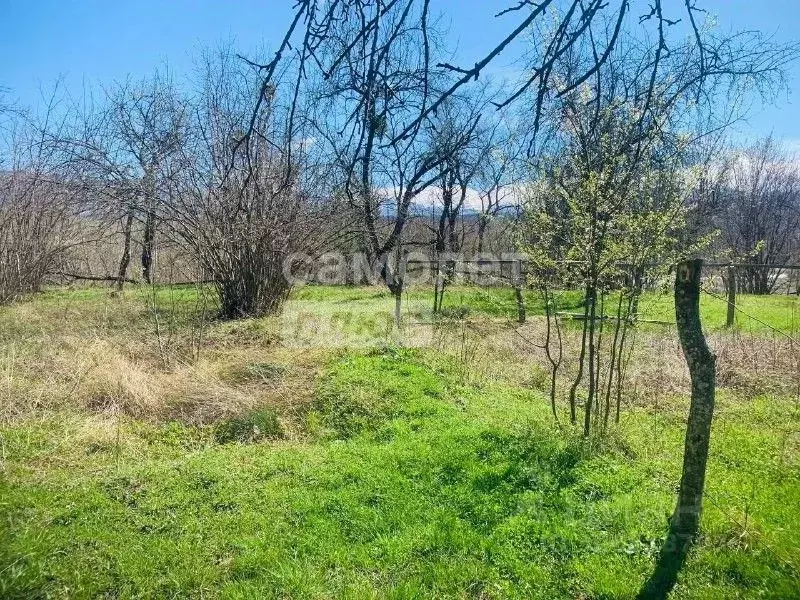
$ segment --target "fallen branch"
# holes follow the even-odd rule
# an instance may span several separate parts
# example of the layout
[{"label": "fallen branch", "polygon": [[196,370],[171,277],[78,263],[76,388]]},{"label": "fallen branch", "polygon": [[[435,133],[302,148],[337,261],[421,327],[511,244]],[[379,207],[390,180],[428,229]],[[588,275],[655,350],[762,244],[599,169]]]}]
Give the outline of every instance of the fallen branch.
[{"label": "fallen branch", "polygon": [[[47,275],[52,276],[57,276],[70,278],[76,280],[112,282],[118,282],[120,277],[112,276],[96,276],[79,274],[66,272],[57,271],[55,272],[48,272]],[[126,283],[130,283],[135,284],[139,283],[138,281],[130,278],[125,278],[121,280]]]},{"label": "fallen branch", "polygon": [[[629,322],[644,323],[667,325],[674,325],[677,323],[669,321],[634,318],[622,318],[610,315],[600,316],[595,316],[595,321],[604,320],[627,321]],[[582,313],[556,312],[555,315],[562,317],[569,317],[573,320],[583,321],[587,319],[588,317]]]}]

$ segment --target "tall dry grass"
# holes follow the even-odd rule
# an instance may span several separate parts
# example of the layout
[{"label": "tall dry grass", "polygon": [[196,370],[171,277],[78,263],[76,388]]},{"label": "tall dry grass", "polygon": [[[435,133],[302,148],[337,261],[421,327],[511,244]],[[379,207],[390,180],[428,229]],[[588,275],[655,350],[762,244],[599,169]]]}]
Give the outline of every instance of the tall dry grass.
[{"label": "tall dry grass", "polygon": [[[545,336],[544,318],[533,317],[524,326],[477,318],[438,327],[433,339],[436,348],[459,362],[472,379],[480,381],[502,380],[511,383],[522,383],[543,392],[549,390],[549,364],[542,347]],[[714,332],[708,335],[709,344],[717,357],[717,385],[719,389],[744,399],[762,396],[796,397],[800,406],[800,345],[794,342],[790,331],[787,335],[744,332],[740,330]],[[663,407],[673,399],[688,397],[691,387],[688,370],[674,326],[653,326],[637,327],[630,335],[631,346],[625,352],[626,367],[622,393],[623,407],[640,406],[651,408]],[[576,374],[580,343],[580,331],[567,325],[562,331],[564,358],[558,373],[558,396],[562,406],[567,406],[566,394]],[[612,336],[605,336],[603,358],[608,356]],[[606,376],[607,363],[600,371]]]},{"label": "tall dry grass", "polygon": [[290,419],[311,396],[316,367],[301,357],[296,358],[278,343],[276,336],[254,335],[247,327],[199,321],[197,301],[163,289],[154,303],[151,290],[145,288],[115,297],[101,289],[43,297],[2,309],[0,320],[0,422],[7,423],[71,410],[109,417],[122,415],[153,422],[177,420],[194,425],[208,424],[264,406],[275,406]]}]

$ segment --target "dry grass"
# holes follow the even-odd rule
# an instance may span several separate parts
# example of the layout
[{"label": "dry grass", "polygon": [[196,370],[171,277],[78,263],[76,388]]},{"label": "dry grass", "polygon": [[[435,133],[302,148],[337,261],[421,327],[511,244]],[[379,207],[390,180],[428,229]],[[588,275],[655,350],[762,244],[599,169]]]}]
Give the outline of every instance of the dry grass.
[{"label": "dry grass", "polygon": [[[541,346],[545,338],[545,323],[543,318],[534,317],[521,327],[511,322],[477,318],[437,329],[432,342],[439,351],[462,361],[471,381],[502,381],[513,385],[522,382],[528,387],[542,391],[549,391],[550,365]],[[783,396],[800,398],[800,347],[784,336],[753,335],[736,330],[731,332],[715,332],[708,335],[708,342],[717,357],[717,386],[724,392],[746,399],[761,396]],[[623,388],[623,405],[655,408],[664,407],[676,398],[688,396],[692,385],[674,326],[639,328],[632,334],[633,350],[626,355],[628,363]],[[566,395],[576,373],[581,338],[579,330],[573,327],[563,330],[563,361],[559,369],[558,384],[560,403],[566,407]],[[604,347],[608,353],[612,334],[604,333]],[[602,376],[607,378],[607,367],[601,367]]]},{"label": "dry grass", "polygon": [[130,293],[116,299],[98,290],[79,301],[62,298],[37,300],[2,309],[0,336],[0,421],[11,422],[61,411],[80,410],[112,421],[117,414],[151,422],[179,421],[192,425],[208,424],[264,406],[275,407],[289,438],[299,433],[296,422],[313,394],[316,370],[323,359],[308,352],[292,351],[282,346],[274,334],[265,335],[259,328],[272,329],[263,323],[195,323],[189,317],[194,305],[176,307],[165,300],[157,318],[145,296]]},{"label": "dry grass", "polygon": [[[151,422],[178,420],[191,425],[208,424],[264,406],[274,408],[288,437],[303,437],[303,416],[313,397],[318,369],[338,352],[367,345],[393,345],[431,347],[456,360],[464,383],[499,381],[544,390],[549,386],[549,365],[540,346],[544,336],[544,319],[533,316],[524,326],[479,314],[431,325],[414,318],[414,310],[427,308],[427,298],[407,304],[409,324],[401,335],[385,326],[391,314],[391,299],[366,293],[345,302],[325,299],[291,301],[281,318],[220,322],[198,320],[199,301],[184,289],[138,290],[116,299],[103,289],[57,292],[0,310],[0,420],[10,422],[54,411],[79,410],[100,415],[124,415]],[[766,394],[797,395],[800,390],[800,348],[784,337],[748,334],[740,331],[711,333],[709,340],[718,358],[718,386],[747,398]],[[689,390],[688,375],[674,328],[657,326],[638,328],[622,393],[627,405],[658,407]],[[559,374],[559,395],[562,406],[576,368],[580,333],[574,326],[564,328],[564,361]],[[603,340],[610,345],[611,334],[607,331]]]}]

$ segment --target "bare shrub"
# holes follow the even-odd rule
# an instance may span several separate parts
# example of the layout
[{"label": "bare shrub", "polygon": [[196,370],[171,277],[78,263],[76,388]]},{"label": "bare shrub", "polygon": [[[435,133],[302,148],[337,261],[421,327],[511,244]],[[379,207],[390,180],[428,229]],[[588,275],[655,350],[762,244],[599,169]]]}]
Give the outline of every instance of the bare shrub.
[{"label": "bare shrub", "polygon": [[74,231],[74,220],[82,189],[61,175],[54,164],[56,160],[55,153],[32,123],[20,117],[14,130],[7,140],[7,146],[0,150],[0,167],[6,168],[0,172],[0,304],[11,302],[25,294],[38,291],[49,271],[57,267],[66,250],[76,242]]},{"label": "bare shrub", "polygon": [[[290,290],[290,283],[283,271],[284,260],[294,252],[313,252],[319,245],[320,235],[330,222],[327,199],[313,194],[319,173],[308,157],[308,141],[295,121],[294,108],[283,104],[275,88],[260,89],[252,71],[231,53],[224,50],[219,56],[207,58],[200,92],[194,110],[195,120],[181,160],[172,176],[173,186],[168,221],[177,237],[190,248],[216,289],[223,319],[273,314],[279,310]],[[253,111],[253,99],[263,98]],[[244,136],[249,127],[257,134]]]}]

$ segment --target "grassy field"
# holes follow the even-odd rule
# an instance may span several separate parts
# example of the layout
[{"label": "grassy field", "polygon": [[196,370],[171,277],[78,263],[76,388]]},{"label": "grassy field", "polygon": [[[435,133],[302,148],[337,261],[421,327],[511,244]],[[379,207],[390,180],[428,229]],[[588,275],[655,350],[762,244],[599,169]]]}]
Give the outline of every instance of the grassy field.
[{"label": "grassy field", "polygon": [[[311,286],[296,291],[281,317],[226,323],[213,321],[213,303],[195,288],[132,290],[119,299],[100,289],[54,290],[0,311],[0,598],[632,598],[651,570],[673,506],[680,470],[687,407],[686,378],[671,326],[644,328],[637,343],[636,365],[620,424],[606,437],[584,440],[576,429],[556,427],[549,410],[541,352],[519,342],[538,333],[540,306],[533,295],[528,299],[530,322],[518,330],[505,325],[517,311],[510,291],[456,288],[447,293],[450,307],[468,306],[469,320],[429,325],[430,292],[412,289],[406,300],[408,328],[400,333],[391,328],[392,299],[380,289]],[[742,298],[742,307],[758,321],[741,317],[735,331],[723,331],[725,304],[706,296],[702,312],[720,361],[718,405],[712,441],[702,539],[690,554],[673,598],[800,598],[800,408],[795,349],[771,328],[793,333],[797,298]],[[671,320],[670,298],[652,295],[641,302],[649,318]],[[564,293],[561,309],[575,311],[581,298]]]},{"label": "grassy field", "polygon": [[[736,329],[745,332],[772,332],[772,327],[791,334],[800,332],[800,296],[788,295],[756,296],[739,294],[737,298]],[[464,306],[474,313],[501,318],[517,319],[517,307],[513,289],[499,287],[487,288],[471,286],[457,286],[447,291],[444,306],[454,308]],[[295,300],[326,301],[336,303],[374,303],[379,299],[389,299],[389,292],[374,288],[360,288],[325,286],[320,285],[301,288],[294,293]],[[640,315],[642,319],[675,322],[674,308],[671,293],[645,292],[640,302]],[[727,308],[727,301],[721,293],[712,292],[701,295],[701,306],[705,329],[713,331],[725,328]],[[432,304],[431,290],[427,288],[414,288],[405,295],[414,312],[425,312]],[[576,313],[582,310],[582,293],[578,291],[567,291],[556,294],[559,311]],[[529,315],[544,315],[544,307],[539,294],[529,290],[526,294],[526,306]],[[606,300],[607,312],[612,314],[616,305],[616,296],[611,296]]]}]

